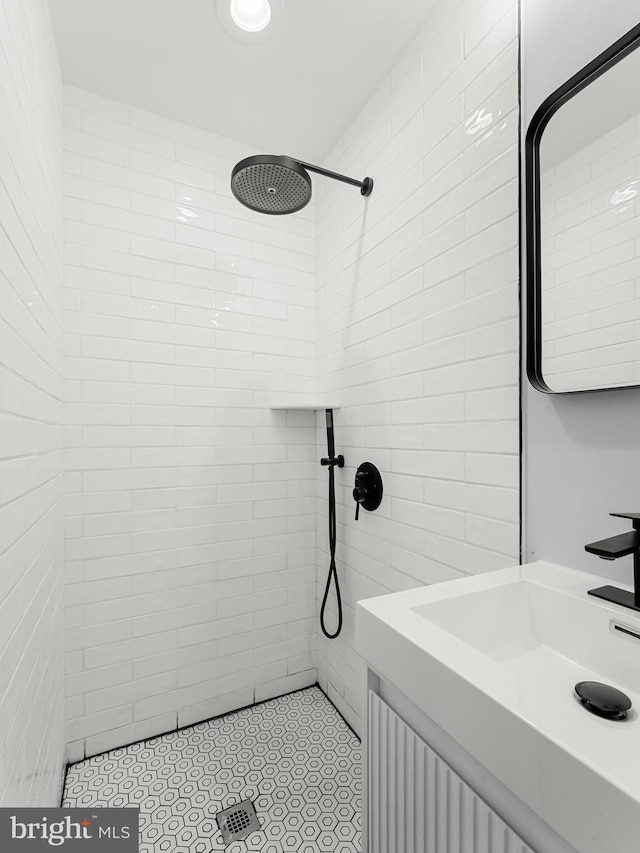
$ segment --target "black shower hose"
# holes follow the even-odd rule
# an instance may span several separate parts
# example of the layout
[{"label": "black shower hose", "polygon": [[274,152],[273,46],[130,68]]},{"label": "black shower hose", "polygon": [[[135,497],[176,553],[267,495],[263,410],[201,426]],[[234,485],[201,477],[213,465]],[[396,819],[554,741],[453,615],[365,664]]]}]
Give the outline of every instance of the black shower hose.
[{"label": "black shower hose", "polygon": [[[341,455],[336,458],[333,423],[333,413],[332,409],[326,409],[327,444],[328,456],[320,461],[322,465],[327,465],[329,469],[329,488],[328,511],[329,531],[330,565],[320,612],[320,624],[324,635],[329,639],[335,639],[341,632],[343,620],[341,596],[335,558],[337,529],[336,524],[335,482],[334,469],[335,465],[342,467],[344,463],[344,459]],[[332,579],[335,585],[338,616],[338,623],[336,631],[332,633],[327,630],[325,623],[325,612]]]},{"label": "black shower hose", "polygon": [[[329,494],[328,507],[329,529],[330,566],[320,612],[320,625],[325,636],[330,639],[336,638],[341,632],[343,619],[341,595],[336,566],[335,557],[337,528],[336,523],[335,490],[334,468],[332,464],[329,468]],[[338,615],[338,623],[336,631],[332,633],[327,630],[325,623],[325,612],[332,579],[335,584]]]}]

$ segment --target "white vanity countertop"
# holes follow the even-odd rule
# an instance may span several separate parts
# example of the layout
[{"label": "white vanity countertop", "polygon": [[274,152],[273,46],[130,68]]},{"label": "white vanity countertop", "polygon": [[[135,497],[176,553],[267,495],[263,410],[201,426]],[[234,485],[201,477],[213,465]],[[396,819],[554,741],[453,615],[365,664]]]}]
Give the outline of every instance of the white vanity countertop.
[{"label": "white vanity countertop", "polygon": [[[640,844],[640,641],[611,629],[612,619],[640,632],[640,614],[587,595],[587,591],[608,581],[543,561],[361,601],[357,607],[356,647],[371,667],[401,691],[581,853],[638,853]],[[601,681],[623,690],[634,702],[626,722],[607,721],[586,711],[575,697],[574,684],[584,680]]]}]

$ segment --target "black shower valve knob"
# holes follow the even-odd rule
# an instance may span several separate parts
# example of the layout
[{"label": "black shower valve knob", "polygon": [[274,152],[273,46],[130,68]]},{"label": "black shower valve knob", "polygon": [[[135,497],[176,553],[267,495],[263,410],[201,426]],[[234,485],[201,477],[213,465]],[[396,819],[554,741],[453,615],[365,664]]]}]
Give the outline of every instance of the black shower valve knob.
[{"label": "black shower valve knob", "polygon": [[[367,498],[367,490],[362,486],[356,485],[353,490],[352,494],[354,499],[356,502],[355,520],[357,521],[359,517],[360,504],[365,502]],[[356,484],[358,481],[358,477],[361,475],[356,475]]]},{"label": "black shower valve knob", "polygon": [[355,501],[359,503],[363,503],[366,501],[368,493],[366,488],[360,486],[356,486],[353,490],[353,497]]}]

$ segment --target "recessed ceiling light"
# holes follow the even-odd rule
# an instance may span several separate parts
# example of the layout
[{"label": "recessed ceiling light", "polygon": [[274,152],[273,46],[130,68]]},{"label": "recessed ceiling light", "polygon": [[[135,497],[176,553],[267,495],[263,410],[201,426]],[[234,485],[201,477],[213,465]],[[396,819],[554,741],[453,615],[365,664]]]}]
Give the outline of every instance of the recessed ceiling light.
[{"label": "recessed ceiling light", "polygon": [[231,0],[229,9],[231,17],[235,24],[242,29],[248,32],[258,32],[262,30],[269,24],[271,17],[271,8],[268,0]]},{"label": "recessed ceiling light", "polygon": [[217,11],[218,18],[224,29],[234,40],[254,45],[282,37],[285,29],[286,9],[286,0],[211,0]]}]

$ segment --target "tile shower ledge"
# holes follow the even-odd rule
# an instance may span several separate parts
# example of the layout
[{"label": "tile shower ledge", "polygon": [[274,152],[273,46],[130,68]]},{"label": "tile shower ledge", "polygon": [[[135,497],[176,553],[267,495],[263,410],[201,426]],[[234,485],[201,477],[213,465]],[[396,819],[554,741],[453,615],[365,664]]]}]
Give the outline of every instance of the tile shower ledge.
[{"label": "tile shower ledge", "polygon": [[340,405],[338,399],[331,399],[317,398],[313,395],[295,394],[276,396],[271,405],[271,410],[310,410],[339,409]]}]

